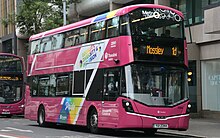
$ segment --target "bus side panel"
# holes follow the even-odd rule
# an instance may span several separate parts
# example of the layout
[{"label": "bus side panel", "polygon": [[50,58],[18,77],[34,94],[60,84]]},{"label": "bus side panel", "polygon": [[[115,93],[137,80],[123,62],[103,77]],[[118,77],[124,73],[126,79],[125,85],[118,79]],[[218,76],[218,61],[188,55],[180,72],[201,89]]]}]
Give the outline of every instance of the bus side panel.
[{"label": "bus side panel", "polygon": [[133,53],[132,46],[131,37],[127,36],[119,36],[121,37],[111,38],[110,38],[106,48],[104,52],[103,59],[104,61],[100,63],[99,68],[106,68],[110,67],[121,66],[129,63],[134,61],[133,58]]},{"label": "bus side panel", "polygon": [[60,97],[50,97],[46,98],[42,98],[44,99],[39,101],[41,101],[40,104],[41,102],[44,106],[46,115],[45,118],[47,122],[57,122],[57,118],[59,117],[59,112],[61,108],[60,104],[62,100],[62,98]]},{"label": "bus side panel", "polygon": [[30,94],[30,88],[27,84],[26,88],[25,97],[25,118],[28,119],[36,121],[37,119],[37,111],[39,104],[39,102],[34,100],[35,99],[31,97]]},{"label": "bus side panel", "polygon": [[132,43],[131,36],[121,36],[119,37],[119,41],[120,51],[119,49],[120,53],[120,61],[122,65],[125,65],[134,61],[133,48]]},{"label": "bus side panel", "polygon": [[[44,53],[37,55],[34,56],[36,57],[30,56],[29,57],[29,62],[28,62],[30,67],[29,72],[30,75],[43,74],[50,74],[56,72],[56,73],[61,72],[69,72],[73,70],[73,65],[75,64],[77,57],[78,53],[80,49],[79,47],[75,48],[72,47],[67,50],[62,50],[45,54]],[[30,63],[29,63],[30,61],[34,61]]]}]

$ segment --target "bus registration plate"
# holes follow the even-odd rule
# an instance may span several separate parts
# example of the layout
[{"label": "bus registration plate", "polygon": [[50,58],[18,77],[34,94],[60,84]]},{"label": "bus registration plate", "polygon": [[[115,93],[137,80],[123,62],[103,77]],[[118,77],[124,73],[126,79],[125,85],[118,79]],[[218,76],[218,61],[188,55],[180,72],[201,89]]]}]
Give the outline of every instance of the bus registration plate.
[{"label": "bus registration plate", "polygon": [[7,115],[11,113],[9,112],[5,111],[1,113],[4,115]]},{"label": "bus registration plate", "polygon": [[153,124],[153,128],[168,128],[168,124]]}]

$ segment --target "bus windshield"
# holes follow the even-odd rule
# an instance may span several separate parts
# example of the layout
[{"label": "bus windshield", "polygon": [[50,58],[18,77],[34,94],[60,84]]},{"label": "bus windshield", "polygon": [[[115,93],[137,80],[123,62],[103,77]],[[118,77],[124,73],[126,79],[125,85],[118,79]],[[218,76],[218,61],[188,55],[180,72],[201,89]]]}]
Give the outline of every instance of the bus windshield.
[{"label": "bus windshield", "polygon": [[180,68],[167,66],[147,66],[143,64],[134,64],[130,66],[131,74],[126,76],[131,77],[126,80],[132,80],[130,85],[132,86],[132,89],[129,89],[128,93],[122,95],[126,95],[131,98],[135,99],[135,100],[150,106],[172,106],[188,98],[188,89],[187,91],[188,83],[184,80],[186,80],[186,74],[185,70]]},{"label": "bus windshield", "polygon": [[142,60],[154,62],[168,62],[184,64],[184,41],[185,40],[184,33],[183,19],[177,14],[169,10],[155,9],[137,9],[129,14],[130,26],[134,56],[134,60],[138,61]]},{"label": "bus windshield", "polygon": [[1,54],[0,59],[0,71],[3,72],[22,72],[22,64],[20,59],[16,57],[4,55],[3,57]]},{"label": "bus windshield", "polygon": [[4,55],[0,55],[0,103],[7,103],[5,104],[16,102],[21,100],[22,96],[23,75],[22,68],[22,63],[20,58],[12,56]]},{"label": "bus windshield", "polygon": [[177,14],[169,10],[157,9],[139,9],[130,13],[130,18],[131,32],[132,36],[138,36],[142,35],[150,37],[169,38],[182,38],[184,37],[183,28],[183,21],[181,17]]}]

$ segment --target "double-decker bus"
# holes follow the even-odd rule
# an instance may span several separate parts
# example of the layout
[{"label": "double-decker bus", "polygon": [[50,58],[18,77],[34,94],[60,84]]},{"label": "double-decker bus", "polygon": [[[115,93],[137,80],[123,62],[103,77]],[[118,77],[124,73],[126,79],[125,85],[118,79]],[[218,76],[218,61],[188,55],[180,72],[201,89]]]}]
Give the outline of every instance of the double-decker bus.
[{"label": "double-decker bus", "polygon": [[30,48],[28,58],[27,74],[29,83],[26,88],[26,99],[25,118],[37,121],[41,127],[50,122],[87,126],[92,133],[96,133],[102,128],[125,129],[139,129],[148,134],[153,134],[159,129],[166,129],[187,130],[189,122],[189,109],[191,105],[189,104],[187,74],[187,48],[184,33],[184,22],[182,13],[169,7],[157,5],[145,4],[139,4],[126,7],[58,28],[34,35],[30,37]]},{"label": "double-decker bus", "polygon": [[25,68],[24,59],[21,57],[13,54],[5,53],[0,53],[0,115],[10,117],[13,115],[23,115],[24,113],[24,99],[25,87],[24,83],[25,73]]}]

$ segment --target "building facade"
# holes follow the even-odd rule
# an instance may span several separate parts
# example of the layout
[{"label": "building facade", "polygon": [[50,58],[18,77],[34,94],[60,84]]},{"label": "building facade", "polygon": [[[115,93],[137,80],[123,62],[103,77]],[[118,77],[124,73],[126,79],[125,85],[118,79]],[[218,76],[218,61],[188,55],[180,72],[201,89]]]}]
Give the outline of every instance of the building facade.
[{"label": "building facade", "polygon": [[[1,0],[0,3],[0,18],[1,22],[0,27],[0,52],[9,53],[15,54],[21,56],[26,57],[26,51],[24,43],[24,40],[18,38],[16,34],[16,27],[14,22],[15,20],[15,15],[17,11],[19,3],[23,0]],[[26,40],[25,41],[26,43]]]}]

